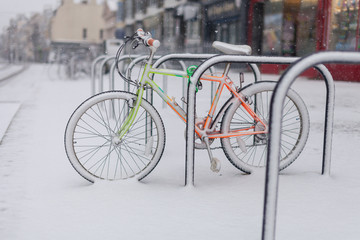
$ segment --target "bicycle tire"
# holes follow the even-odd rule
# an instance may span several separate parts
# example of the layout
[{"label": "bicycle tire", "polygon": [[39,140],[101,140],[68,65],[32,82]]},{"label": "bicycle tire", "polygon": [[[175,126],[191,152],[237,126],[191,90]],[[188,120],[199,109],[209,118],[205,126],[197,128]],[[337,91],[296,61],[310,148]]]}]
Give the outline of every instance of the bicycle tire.
[{"label": "bicycle tire", "polygon": [[[284,169],[294,162],[302,151],[306,143],[308,137],[310,125],[308,111],[304,102],[298,94],[294,90],[290,89],[287,94],[284,105],[283,120],[281,139],[281,159],[279,165],[280,170]],[[244,172],[249,174],[258,168],[265,167],[266,163],[267,149],[267,134],[260,134],[256,135],[241,136],[239,140],[234,137],[221,139],[221,143],[225,154],[228,159],[235,167]],[[277,83],[273,82],[259,82],[248,86],[241,90],[241,93],[249,99],[251,104],[251,108],[268,124],[271,95]],[[225,133],[240,127],[249,127],[256,126],[254,120],[243,108],[240,100],[235,100],[227,109],[223,117],[221,127],[221,132]]]},{"label": "bicycle tire", "polygon": [[122,91],[111,91],[97,94],[87,99],[74,111],[69,120],[66,127],[64,139],[66,154],[71,164],[80,175],[90,182],[94,182],[100,179],[111,180],[125,179],[135,177],[140,180],[146,177],[157,165],[163,153],[165,145],[165,130],[161,117],[155,108],[147,101],[143,98],[135,120],[129,130],[120,142],[116,142],[118,132],[130,109],[133,105],[132,101],[136,100],[137,96],[131,93]]}]

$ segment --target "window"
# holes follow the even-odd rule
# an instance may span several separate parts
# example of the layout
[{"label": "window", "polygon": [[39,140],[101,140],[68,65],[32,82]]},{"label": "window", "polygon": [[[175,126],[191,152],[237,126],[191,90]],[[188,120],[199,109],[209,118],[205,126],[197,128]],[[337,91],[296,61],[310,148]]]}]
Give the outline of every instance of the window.
[{"label": "window", "polygon": [[175,24],[175,20],[173,16],[173,11],[166,11],[164,14],[164,35],[169,38],[173,37],[174,35]]},{"label": "window", "polygon": [[316,38],[317,30],[317,23],[316,18],[318,2],[313,0],[307,1],[302,1],[297,18],[296,44],[296,52],[297,56],[303,56],[316,51],[317,37]]},{"label": "window", "polygon": [[200,20],[195,20],[191,21],[187,21],[186,30],[186,35],[188,39],[199,39],[200,37]]},{"label": "window", "polygon": [[138,13],[145,13],[146,5],[146,1],[144,0],[139,0],[135,1],[135,12]]},{"label": "window", "polygon": [[317,12],[318,0],[271,0],[264,3],[264,19],[262,35],[262,43],[261,54],[266,55],[302,56],[316,51],[316,36]]},{"label": "window", "polygon": [[87,30],[88,29],[84,28],[83,27],[82,34],[84,40],[87,39]]},{"label": "window", "polygon": [[149,0],[149,6],[157,6],[157,0]]},{"label": "window", "polygon": [[117,21],[119,22],[124,21],[125,17],[124,14],[125,16],[124,11],[124,6],[123,2],[118,2],[117,17]]},{"label": "window", "polygon": [[238,31],[237,30],[237,22],[233,22],[229,24],[229,41],[227,41],[231,44],[236,44],[237,42]]},{"label": "window", "polygon": [[103,37],[104,33],[103,29],[101,29],[99,33],[99,38],[102,40],[104,36]]},{"label": "window", "polygon": [[278,1],[270,1],[265,3],[264,12],[264,23],[262,49],[261,53],[264,55],[281,55],[281,34],[282,30],[283,12],[283,3]]},{"label": "window", "polygon": [[134,17],[134,13],[133,2],[132,0],[126,0],[125,5],[125,18],[132,18]]},{"label": "window", "polygon": [[333,0],[332,3],[331,29],[330,35],[329,50],[348,51],[360,51],[359,37],[359,0]]}]

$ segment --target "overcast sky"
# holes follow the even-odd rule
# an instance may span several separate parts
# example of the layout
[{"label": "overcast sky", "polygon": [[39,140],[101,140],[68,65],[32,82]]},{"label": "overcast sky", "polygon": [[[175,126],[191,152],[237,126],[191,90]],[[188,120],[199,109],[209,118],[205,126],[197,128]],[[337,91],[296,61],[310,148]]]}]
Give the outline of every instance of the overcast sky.
[{"label": "overcast sky", "polygon": [[27,15],[25,16],[31,16],[31,13],[39,12],[43,11],[45,6],[48,6],[54,9],[57,7],[60,0],[0,0],[0,31],[2,32],[3,28],[7,26],[9,26],[9,20],[12,18],[16,17],[17,14],[21,14],[23,13]]},{"label": "overcast sky", "polygon": [[[9,26],[9,21],[11,18],[15,18],[17,14],[25,14],[29,17],[33,13],[41,13],[45,7],[50,7],[54,10],[60,4],[61,0],[0,0],[0,33],[2,33],[4,27]],[[97,0],[98,3],[100,3],[104,0]],[[79,2],[82,0],[74,0],[74,2]]]}]

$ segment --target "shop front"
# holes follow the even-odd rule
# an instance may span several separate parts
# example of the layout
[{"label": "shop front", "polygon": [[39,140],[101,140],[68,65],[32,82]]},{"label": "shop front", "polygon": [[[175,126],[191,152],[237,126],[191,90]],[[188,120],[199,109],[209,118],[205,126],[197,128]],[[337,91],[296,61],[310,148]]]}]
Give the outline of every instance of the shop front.
[{"label": "shop front", "polygon": [[213,41],[220,41],[227,42],[233,44],[246,44],[246,29],[247,21],[246,17],[247,13],[246,11],[247,7],[246,1],[230,0],[226,0],[224,1],[209,1],[205,3],[203,7],[204,11],[205,20],[204,33],[204,52],[212,52],[211,45]]},{"label": "shop front", "polygon": [[[272,56],[296,56],[301,57],[319,51],[329,50],[344,51],[359,51],[359,0],[251,0],[249,7],[249,13],[248,20],[250,24],[248,31],[248,44],[252,46],[254,54]],[[348,65],[332,64],[328,66],[335,79],[339,80],[360,81],[360,65]],[[279,65],[262,65],[262,71],[269,73],[280,73],[287,67]],[[316,77],[317,72],[309,70],[305,75],[312,77]]]},{"label": "shop front", "polygon": [[145,18],[142,22],[142,27],[152,34],[152,36],[161,36],[162,34],[162,28],[163,20],[162,22],[163,17],[163,13],[161,12],[158,13],[158,14]]},{"label": "shop front", "polygon": [[[326,46],[326,50],[337,51],[360,51],[360,35],[359,31],[360,19],[360,0],[332,0],[331,5],[328,7],[331,13],[329,21],[329,34],[328,41]],[[360,81],[360,65],[351,65],[329,64],[327,66],[331,72],[335,79],[353,81]]]}]

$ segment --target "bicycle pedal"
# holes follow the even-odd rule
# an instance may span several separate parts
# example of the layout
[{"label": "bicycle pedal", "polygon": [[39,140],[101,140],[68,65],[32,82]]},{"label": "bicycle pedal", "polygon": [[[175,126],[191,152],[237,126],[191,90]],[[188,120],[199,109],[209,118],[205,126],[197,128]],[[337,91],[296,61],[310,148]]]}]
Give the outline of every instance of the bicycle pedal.
[{"label": "bicycle pedal", "polygon": [[221,168],[221,164],[220,160],[215,157],[214,156],[211,160],[211,165],[210,167],[211,171],[216,172],[214,173],[218,173],[219,172]]}]

